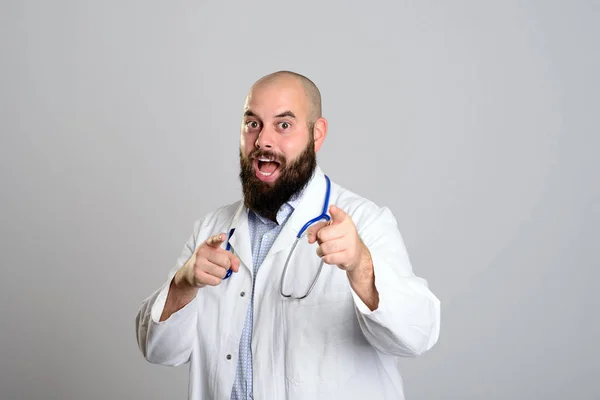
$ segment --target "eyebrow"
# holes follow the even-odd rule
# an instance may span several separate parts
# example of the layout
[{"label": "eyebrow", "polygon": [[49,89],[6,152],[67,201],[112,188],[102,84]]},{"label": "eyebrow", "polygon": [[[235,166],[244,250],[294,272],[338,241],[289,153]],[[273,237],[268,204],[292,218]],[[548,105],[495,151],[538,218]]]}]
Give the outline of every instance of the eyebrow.
[{"label": "eyebrow", "polygon": [[291,111],[288,110],[275,116],[275,118],[279,118],[288,117],[296,119],[296,118],[295,114]]},{"label": "eyebrow", "polygon": [[[274,116],[274,118],[281,118],[288,117],[296,119],[297,118],[293,112],[289,110],[288,110]],[[244,113],[245,118],[246,117],[254,117],[258,118],[258,117],[254,112],[250,110],[246,110]]]}]

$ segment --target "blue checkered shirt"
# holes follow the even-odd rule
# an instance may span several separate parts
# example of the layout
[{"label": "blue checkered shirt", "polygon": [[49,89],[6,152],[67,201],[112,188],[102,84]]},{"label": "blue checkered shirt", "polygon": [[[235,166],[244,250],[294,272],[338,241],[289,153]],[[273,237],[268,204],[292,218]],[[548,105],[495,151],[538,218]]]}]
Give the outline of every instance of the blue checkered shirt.
[{"label": "blue checkered shirt", "polygon": [[252,399],[253,390],[252,359],[252,352],[251,348],[253,321],[254,291],[254,284],[259,268],[272,245],[294,209],[293,203],[295,202],[291,201],[282,205],[276,216],[277,223],[267,219],[250,211],[248,216],[253,262],[253,277],[252,294],[250,304],[248,308],[244,326],[239,347],[239,355],[237,369],[232,392],[231,400],[245,400]]}]

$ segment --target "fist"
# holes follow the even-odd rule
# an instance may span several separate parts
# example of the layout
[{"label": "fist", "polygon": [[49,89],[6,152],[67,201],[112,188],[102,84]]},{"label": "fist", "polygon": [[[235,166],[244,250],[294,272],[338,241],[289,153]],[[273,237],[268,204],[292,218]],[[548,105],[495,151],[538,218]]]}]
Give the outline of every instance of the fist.
[{"label": "fist", "polygon": [[230,268],[235,272],[238,272],[240,263],[239,258],[229,251],[225,250],[220,247],[227,237],[227,235],[223,233],[208,238],[203,244],[199,246],[195,252],[179,271],[182,279],[191,286],[200,288],[207,285],[216,286],[220,284]]},{"label": "fist", "polygon": [[329,222],[322,221],[310,227],[307,231],[308,243],[318,242],[317,255],[322,258],[325,263],[332,265],[336,265],[341,269],[351,272],[360,264],[362,252],[364,246],[359,236],[356,228],[350,216],[341,209],[331,204],[329,212],[332,218]]}]

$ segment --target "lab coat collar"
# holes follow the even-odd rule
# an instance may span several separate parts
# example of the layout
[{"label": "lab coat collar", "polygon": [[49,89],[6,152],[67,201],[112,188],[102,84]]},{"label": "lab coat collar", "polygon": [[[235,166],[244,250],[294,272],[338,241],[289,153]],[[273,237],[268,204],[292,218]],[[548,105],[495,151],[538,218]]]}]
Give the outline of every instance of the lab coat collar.
[{"label": "lab coat collar", "polygon": [[[307,222],[321,214],[325,200],[326,190],[326,182],[324,174],[318,165],[311,178],[304,189],[297,197],[292,200],[294,209],[272,246],[267,257],[291,246],[295,240],[297,234]],[[242,200],[234,216],[231,226],[235,227],[235,231],[230,240],[231,245],[236,254],[252,274],[253,267],[251,241],[249,231],[248,214],[249,210],[245,206]]]}]

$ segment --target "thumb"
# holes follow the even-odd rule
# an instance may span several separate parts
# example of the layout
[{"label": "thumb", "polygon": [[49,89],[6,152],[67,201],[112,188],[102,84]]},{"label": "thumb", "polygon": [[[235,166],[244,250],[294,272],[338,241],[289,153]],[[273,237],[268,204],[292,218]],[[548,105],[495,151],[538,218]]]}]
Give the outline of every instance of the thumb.
[{"label": "thumb", "polygon": [[327,226],[328,222],[326,221],[322,221],[310,226],[310,227],[306,232],[308,240],[309,245],[310,244],[314,243],[317,239],[317,235],[320,230],[326,226]]},{"label": "thumb", "polygon": [[226,235],[225,233],[222,233],[215,235],[208,238],[205,243],[210,247],[215,248],[215,249],[220,247],[222,243],[226,240]]},{"label": "thumb", "polygon": [[329,211],[332,218],[333,223],[338,223],[343,221],[346,219],[347,215],[342,209],[334,205],[329,206]]},{"label": "thumb", "polygon": [[235,272],[237,273],[239,271],[240,261],[238,257],[234,254],[232,252],[228,252],[228,256],[230,260],[231,269]]}]

